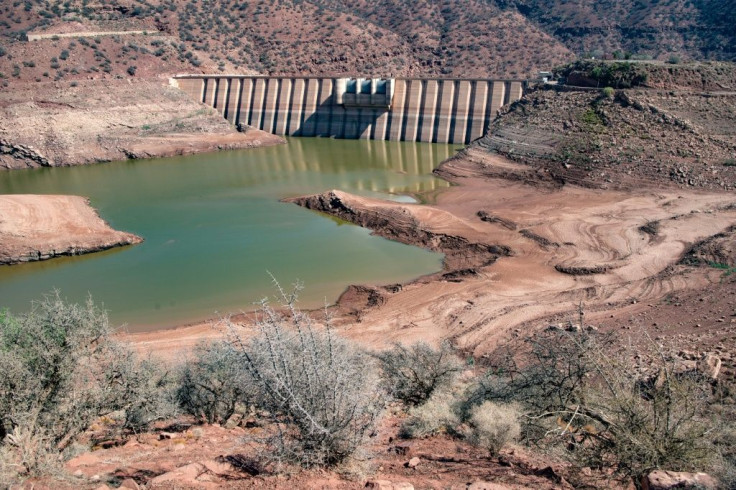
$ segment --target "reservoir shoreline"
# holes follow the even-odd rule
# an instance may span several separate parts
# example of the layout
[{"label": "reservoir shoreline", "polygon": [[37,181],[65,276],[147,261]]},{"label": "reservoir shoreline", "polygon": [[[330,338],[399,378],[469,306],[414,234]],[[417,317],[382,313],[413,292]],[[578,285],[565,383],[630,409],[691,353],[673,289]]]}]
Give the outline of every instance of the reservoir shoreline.
[{"label": "reservoir shoreline", "polygon": [[112,324],[128,324],[131,331],[172,326],[235,312],[272,293],[268,270],[287,287],[297,279],[306,283],[302,304],[312,307],[334,302],[350,283],[384,284],[403,282],[441,269],[442,255],[371,236],[368,230],[353,226],[335,217],[327,218],[278,200],[287,197],[339,187],[367,197],[397,198],[401,195],[418,195],[448,184],[430,174],[438,163],[454,153],[453,146],[409,143],[315,139],[291,139],[287,145],[142,161],[120,161],[102,165],[0,172],[0,194],[84,194],[111,226],[146,238],[140,246],[78,257],[67,257],[0,269],[0,296],[11,311],[25,312],[30,301],[57,287],[69,302],[83,301],[89,294],[109,311]]},{"label": "reservoir shoreline", "polygon": [[[372,349],[396,342],[449,340],[470,355],[482,357],[502,343],[561,321],[575,321],[579,305],[585,304],[586,322],[612,322],[637,312],[644,305],[659,302],[662,297],[706,288],[720,280],[712,269],[687,267],[679,262],[688,249],[712,237],[735,236],[736,207],[730,194],[644,188],[627,191],[604,191],[534,179],[528,167],[472,147],[443,162],[435,173],[455,185],[437,192],[433,204],[411,204],[372,199],[334,190],[287,201],[364,226],[383,237],[447,253],[442,271],[399,284],[381,285],[351,285],[331,310],[338,332]],[[161,331],[125,335],[144,351],[150,350],[167,357],[185,351],[201,341],[227,335],[222,321],[214,320]],[[245,336],[253,330],[252,312],[231,319]],[[660,223],[656,238],[640,230],[651,219]]]},{"label": "reservoir shoreline", "polygon": [[56,195],[0,195],[0,266],[44,260],[66,255],[80,255],[140,243],[144,240],[136,235],[112,229],[89,204],[88,200],[82,196]]}]

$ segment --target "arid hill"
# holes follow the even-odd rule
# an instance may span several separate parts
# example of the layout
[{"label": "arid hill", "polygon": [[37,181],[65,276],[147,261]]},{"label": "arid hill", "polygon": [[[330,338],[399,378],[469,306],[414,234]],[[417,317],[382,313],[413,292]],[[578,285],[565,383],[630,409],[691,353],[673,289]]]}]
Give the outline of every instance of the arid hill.
[{"label": "arid hill", "polygon": [[[705,64],[674,68],[664,65],[647,67],[637,87],[625,90],[588,88],[584,89],[550,86],[535,88],[520,101],[507,108],[496,118],[489,133],[471,145],[475,149],[501,154],[517,162],[526,164],[543,180],[606,188],[635,188],[641,185],[672,186],[728,190],[736,188],[736,98],[734,94],[734,70],[730,64]],[[579,83],[595,84],[596,80],[577,73]],[[614,84],[604,76],[602,85]]]},{"label": "arid hill", "polygon": [[[597,56],[631,56],[642,59],[733,60],[736,56],[736,36],[734,32],[734,2],[630,1],[541,2],[534,0],[405,1],[395,0],[340,2],[334,0],[217,2],[149,1],[110,0],[94,5],[79,1],[26,2],[0,1],[0,70],[4,77],[25,80],[117,76],[146,76],[183,71],[257,72],[275,74],[323,74],[360,73],[397,76],[418,75],[498,77],[528,77],[585,53]],[[147,35],[99,36],[90,46],[65,38],[23,42],[29,34],[106,31],[146,31]]]}]

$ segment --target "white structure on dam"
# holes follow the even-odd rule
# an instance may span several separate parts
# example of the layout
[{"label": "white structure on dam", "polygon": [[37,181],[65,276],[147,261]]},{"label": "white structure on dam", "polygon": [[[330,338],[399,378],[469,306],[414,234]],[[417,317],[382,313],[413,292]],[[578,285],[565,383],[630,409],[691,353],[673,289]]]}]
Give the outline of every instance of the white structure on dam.
[{"label": "white structure on dam", "polygon": [[410,141],[465,144],[485,134],[499,107],[522,98],[525,82],[520,80],[456,79],[318,78],[263,77],[223,75],[178,75],[171,82],[197,100],[215,108],[232,124],[245,124],[279,135],[336,137],[334,138]]}]

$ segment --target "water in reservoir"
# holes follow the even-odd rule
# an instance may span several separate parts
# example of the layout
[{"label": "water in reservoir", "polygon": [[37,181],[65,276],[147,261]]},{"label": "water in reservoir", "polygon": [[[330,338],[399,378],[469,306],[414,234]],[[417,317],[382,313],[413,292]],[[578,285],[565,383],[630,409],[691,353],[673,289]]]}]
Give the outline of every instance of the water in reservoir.
[{"label": "water in reservoir", "polygon": [[89,294],[110,313],[111,321],[135,331],[172,326],[251,308],[253,303],[273,293],[269,271],[286,287],[298,279],[306,285],[299,304],[306,308],[334,302],[348,284],[383,284],[404,281],[441,269],[441,255],[369,235],[369,231],[278,200],[282,198],[337,189],[362,195],[399,199],[404,196],[446,187],[447,183],[432,176],[431,170],[457,150],[458,146],[400,142],[292,138],[284,146],[142,161],[127,161],[79,167],[23,170],[0,172],[0,193],[75,194],[89,197],[92,205],[113,228],[134,233],[146,239],[142,244],[99,253],[13,266],[0,266],[0,306],[15,312],[27,311],[32,300],[57,287],[69,301],[83,301]]}]

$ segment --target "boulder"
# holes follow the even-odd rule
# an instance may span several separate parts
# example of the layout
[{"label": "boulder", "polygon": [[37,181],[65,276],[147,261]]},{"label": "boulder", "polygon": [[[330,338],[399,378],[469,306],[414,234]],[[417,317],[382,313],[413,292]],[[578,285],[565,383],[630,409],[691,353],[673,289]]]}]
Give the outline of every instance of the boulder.
[{"label": "boulder", "polygon": [[131,478],[127,478],[122,481],[122,482],[119,488],[129,490],[140,490],[140,486],[138,485],[136,481]]},{"label": "boulder", "polygon": [[409,442],[405,443],[396,444],[395,446],[391,446],[387,451],[403,456],[411,456],[413,452],[413,443]]},{"label": "boulder", "polygon": [[235,413],[231,416],[230,416],[224,425],[224,428],[229,429],[233,429],[238,426],[241,422],[243,418],[243,415],[239,413]]},{"label": "boulder", "polygon": [[177,468],[174,470],[163,474],[156,477],[151,480],[151,484],[158,484],[167,482],[194,483],[199,476],[207,471],[207,468],[203,465],[199,463],[193,463]]},{"label": "boulder", "polygon": [[386,480],[370,480],[365,484],[365,488],[373,489],[378,490],[414,490],[413,485],[407,482],[400,482],[394,483],[390,481]]},{"label": "boulder", "polygon": [[659,470],[655,470],[642,477],[641,486],[643,490],[667,490],[671,489],[694,490],[715,490],[717,487],[717,481],[712,477],[705,473],[696,473],[678,472]]},{"label": "boulder", "polygon": [[227,475],[233,472],[233,466],[227,462],[214,460],[208,461],[202,461],[201,464],[210,472],[217,475]]},{"label": "boulder", "polygon": [[419,457],[413,457],[403,465],[406,467],[409,468],[415,468],[419,465],[421,461]]},{"label": "boulder", "polygon": [[715,381],[718,377],[721,367],[722,363],[720,358],[712,354],[705,354],[697,363],[697,370],[710,379]]},{"label": "boulder", "polygon": [[91,466],[99,463],[100,459],[97,454],[90,452],[85,452],[67,462],[66,466],[72,469],[78,468],[84,466]]}]

